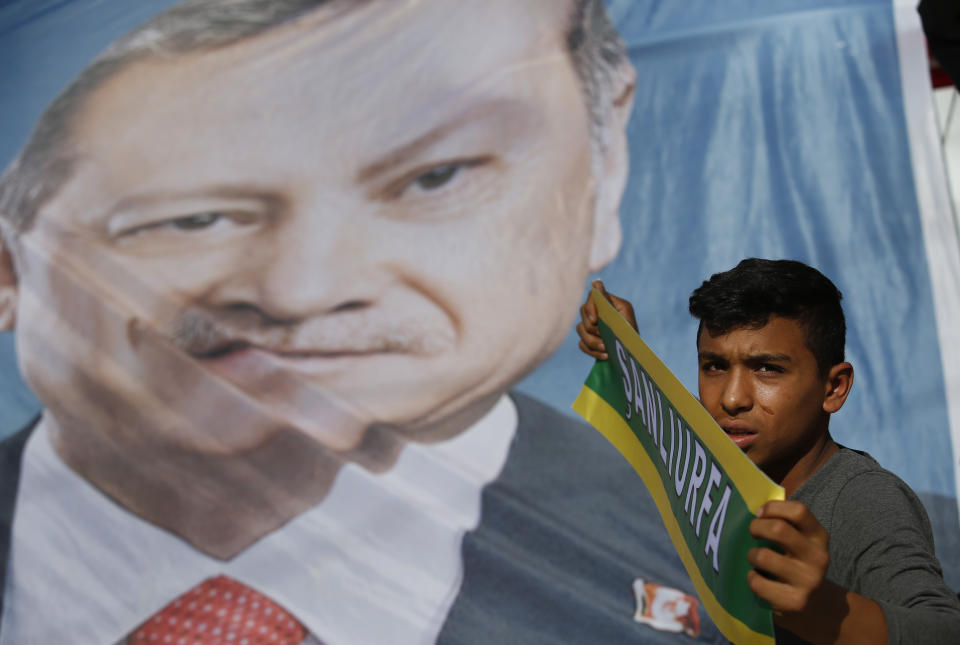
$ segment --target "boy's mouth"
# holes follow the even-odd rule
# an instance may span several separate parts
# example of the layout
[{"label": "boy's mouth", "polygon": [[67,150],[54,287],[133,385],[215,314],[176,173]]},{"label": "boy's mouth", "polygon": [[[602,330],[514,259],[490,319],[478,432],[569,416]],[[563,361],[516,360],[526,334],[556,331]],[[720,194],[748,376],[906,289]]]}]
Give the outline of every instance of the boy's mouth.
[{"label": "boy's mouth", "polygon": [[727,435],[741,450],[745,450],[751,446],[757,435],[757,431],[752,428],[746,423],[734,421],[719,424]]}]

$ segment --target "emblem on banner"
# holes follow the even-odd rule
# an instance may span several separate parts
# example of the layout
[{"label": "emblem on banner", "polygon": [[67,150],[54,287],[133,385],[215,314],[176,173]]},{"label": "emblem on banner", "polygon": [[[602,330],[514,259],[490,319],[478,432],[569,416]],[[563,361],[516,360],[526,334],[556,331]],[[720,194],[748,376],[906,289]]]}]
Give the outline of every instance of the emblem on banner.
[{"label": "emblem on banner", "polygon": [[636,621],[662,631],[681,632],[696,638],[700,632],[700,623],[698,610],[699,602],[697,598],[678,590],[655,583],[647,582],[641,579],[636,579],[633,584],[636,601],[636,611],[634,617]]}]

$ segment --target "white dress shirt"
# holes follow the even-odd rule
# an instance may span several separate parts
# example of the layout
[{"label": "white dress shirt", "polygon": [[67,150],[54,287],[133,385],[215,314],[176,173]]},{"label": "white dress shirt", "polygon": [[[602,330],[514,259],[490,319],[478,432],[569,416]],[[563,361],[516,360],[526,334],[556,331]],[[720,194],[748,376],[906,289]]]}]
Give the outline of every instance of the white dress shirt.
[{"label": "white dress shirt", "polygon": [[0,636],[0,645],[48,645],[52,643],[107,645],[117,643],[170,601],[209,577],[225,574],[265,594],[292,614],[326,645],[369,643],[423,644],[433,643],[458,592],[464,571],[460,551],[462,535],[480,522],[480,491],[502,471],[517,424],[517,411],[512,401],[505,395],[483,419],[453,439],[430,445],[412,443],[405,446],[392,470],[376,475],[352,464],[342,469],[326,499],[226,562],[204,555],[178,537],[126,511],[66,466],[51,447],[43,420],[26,445],[13,529]]}]

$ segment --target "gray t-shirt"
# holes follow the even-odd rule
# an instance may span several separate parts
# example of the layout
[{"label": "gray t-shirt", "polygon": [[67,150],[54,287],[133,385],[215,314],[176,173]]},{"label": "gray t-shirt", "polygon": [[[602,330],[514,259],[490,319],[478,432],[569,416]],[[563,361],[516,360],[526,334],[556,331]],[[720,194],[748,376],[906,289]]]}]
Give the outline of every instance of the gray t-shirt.
[{"label": "gray t-shirt", "polygon": [[[960,644],[960,601],[943,581],[941,569],[935,555],[930,523],[922,504],[910,488],[896,476],[883,468],[868,454],[842,447],[820,469],[795,492],[791,499],[803,502],[828,532],[830,563],[826,576],[832,582],[878,602],[886,615],[890,644]],[[777,643],[800,643],[805,642],[788,632],[777,630]]]}]

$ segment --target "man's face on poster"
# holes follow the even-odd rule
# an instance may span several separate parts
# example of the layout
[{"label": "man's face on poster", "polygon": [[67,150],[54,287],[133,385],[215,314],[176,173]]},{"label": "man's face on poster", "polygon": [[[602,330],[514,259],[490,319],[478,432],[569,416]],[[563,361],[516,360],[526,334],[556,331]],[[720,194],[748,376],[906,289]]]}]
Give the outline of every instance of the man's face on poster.
[{"label": "man's face on poster", "polygon": [[488,404],[552,353],[567,332],[586,275],[610,260],[620,233],[615,213],[596,213],[604,161],[593,154],[588,106],[563,38],[570,8],[554,0],[332,4],[297,21],[219,49],[134,61],[99,87],[74,116],[69,143],[75,161],[69,178],[19,239],[18,349],[23,373],[62,427],[84,419],[121,438],[149,421],[151,431],[180,446],[219,453],[249,449],[282,427],[296,427],[335,451],[354,449],[372,424],[394,427],[411,436],[441,436]]}]

